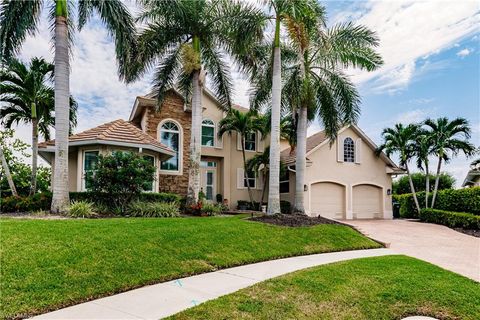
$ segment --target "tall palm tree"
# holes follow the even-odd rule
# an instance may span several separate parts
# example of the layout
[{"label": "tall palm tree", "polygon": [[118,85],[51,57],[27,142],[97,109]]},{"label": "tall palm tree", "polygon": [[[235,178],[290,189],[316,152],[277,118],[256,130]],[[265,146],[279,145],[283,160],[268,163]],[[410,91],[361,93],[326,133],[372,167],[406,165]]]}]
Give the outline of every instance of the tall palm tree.
[{"label": "tall palm tree", "polygon": [[433,146],[433,153],[437,156],[438,160],[435,183],[432,197],[431,208],[434,207],[440,176],[442,161],[457,155],[462,151],[467,157],[475,154],[476,150],[475,146],[467,140],[471,137],[471,130],[468,121],[463,118],[457,118],[451,121],[445,117],[435,119],[427,119],[424,123],[431,131]]},{"label": "tall palm tree", "polygon": [[250,133],[263,132],[265,120],[256,112],[251,110],[245,113],[235,109],[230,109],[226,117],[221,120],[219,124],[218,136],[221,137],[225,133],[231,134],[235,131],[240,137],[244,169],[244,177],[247,182],[247,189],[252,207],[254,207],[254,201],[250,184],[248,178],[248,174],[252,172],[247,165],[245,150],[245,137]]},{"label": "tall palm tree", "polygon": [[[53,127],[54,123],[53,110],[54,112],[54,89],[47,84],[48,79],[52,76],[54,68],[53,64],[48,63],[42,58],[33,58],[29,64],[27,65],[16,59],[10,60],[5,68],[0,71],[0,101],[6,103],[0,110],[0,117],[3,125],[7,128],[11,128],[13,124],[24,123],[32,123],[32,173],[30,194],[36,193],[36,178],[38,154],[38,143],[39,131],[46,140],[50,140],[50,127]],[[74,99],[70,97],[70,123],[73,128],[76,124],[76,111],[77,105]]]},{"label": "tall palm tree", "polygon": [[399,153],[400,165],[406,169],[409,180],[410,187],[412,192],[417,211],[420,212],[420,208],[411,176],[411,173],[409,169],[408,163],[414,155],[414,150],[415,138],[418,131],[418,125],[412,124],[405,126],[399,123],[392,128],[387,128],[383,130],[382,135],[385,142],[377,148],[376,152],[379,154],[384,151],[388,157],[395,153]]},{"label": "tall palm tree", "polygon": [[[259,108],[263,105],[268,104],[271,108],[270,160],[268,207],[267,214],[273,214],[280,213],[280,195],[279,190],[280,168],[280,132],[281,110],[282,82],[282,67],[284,58],[289,59],[290,54],[283,51],[280,32],[282,23],[287,28],[289,19],[294,19],[297,21],[310,20],[317,14],[315,1],[311,0],[300,0],[296,1],[284,0],[269,0],[268,5],[274,21],[274,29],[273,42],[269,47],[261,46],[256,50],[251,51],[250,57],[259,57],[257,64],[253,69],[251,80],[254,88],[252,95],[251,103],[253,108]],[[270,57],[269,61],[265,61],[265,57]],[[264,65],[259,68],[258,64]]]},{"label": "tall palm tree", "polygon": [[[70,48],[73,30],[73,23],[70,18],[73,8],[73,0],[49,0],[50,13],[49,17],[54,33],[53,37],[55,54],[54,61],[55,123],[55,159],[52,203],[51,210],[55,212],[65,212],[69,204],[68,181],[68,146],[69,124],[69,99],[70,95],[69,82],[69,64]],[[128,59],[131,55],[130,51],[134,46],[135,27],[128,10],[121,0],[100,1],[96,0],[78,0],[78,29],[82,28],[95,11],[96,11],[115,40],[116,55],[119,62],[119,70],[122,74],[126,72],[129,66]],[[20,50],[22,44],[28,34],[34,34],[37,30],[43,6],[43,0],[2,0],[0,7],[0,61],[5,62]]]},{"label": "tall palm tree", "polygon": [[232,83],[227,53],[239,62],[244,61],[249,52],[249,48],[262,36],[264,17],[263,13],[254,7],[245,3],[223,0],[218,1],[202,0],[192,1],[186,0],[157,1],[153,0],[143,0],[144,11],[138,19],[147,25],[139,37],[134,68],[125,74],[127,81],[134,81],[148,69],[156,64],[156,71],[154,77],[154,87],[160,107],[167,90],[178,86],[189,104],[191,99],[192,116],[187,203],[197,203],[200,189],[201,127],[202,115],[201,94],[207,71],[209,74],[214,92],[224,108],[228,110],[231,105]]}]

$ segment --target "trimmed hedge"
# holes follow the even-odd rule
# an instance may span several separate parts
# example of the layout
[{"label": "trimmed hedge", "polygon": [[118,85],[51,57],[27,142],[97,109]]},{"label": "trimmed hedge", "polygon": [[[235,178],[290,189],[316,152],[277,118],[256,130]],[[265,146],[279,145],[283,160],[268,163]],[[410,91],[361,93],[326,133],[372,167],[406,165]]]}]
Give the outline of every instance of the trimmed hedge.
[{"label": "trimmed hedge", "polygon": [[459,212],[454,212],[442,210],[432,209],[422,209],[419,216],[422,221],[427,222],[444,225],[453,228],[458,228],[480,230],[480,216],[472,214]]},{"label": "trimmed hedge", "polygon": [[[11,196],[0,199],[0,212],[29,212],[41,210],[50,210],[52,195],[51,193],[38,193],[34,195],[26,197],[19,197]],[[113,208],[111,199],[117,195],[113,194],[99,193],[89,192],[70,192],[70,201],[82,201],[91,202],[106,209],[110,213],[116,212],[117,208]],[[182,197],[176,194],[168,193],[142,193],[133,197],[132,201],[153,202],[172,203],[170,202],[181,203]]]},{"label": "trimmed hedge", "polygon": [[[472,188],[458,189],[456,190],[452,189],[442,190],[438,191],[435,202],[434,210],[435,209],[458,212],[467,212],[476,215],[480,215],[480,187],[476,187]],[[394,195],[393,199],[399,202],[400,206],[400,216],[404,218],[418,218],[418,212],[417,212],[412,194],[405,194],[403,195]],[[425,208],[425,192],[418,192],[417,197],[419,202],[420,208]],[[429,203],[431,203],[433,193],[429,193]]]}]

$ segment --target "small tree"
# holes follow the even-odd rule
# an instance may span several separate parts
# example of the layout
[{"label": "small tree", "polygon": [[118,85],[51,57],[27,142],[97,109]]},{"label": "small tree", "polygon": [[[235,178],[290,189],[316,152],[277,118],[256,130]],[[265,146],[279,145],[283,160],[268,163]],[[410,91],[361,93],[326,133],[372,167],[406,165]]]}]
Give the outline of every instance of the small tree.
[{"label": "small tree", "polygon": [[96,164],[94,174],[85,177],[87,181],[91,186],[91,191],[103,193],[111,195],[110,200],[114,207],[123,212],[126,207],[134,197],[143,191],[145,191],[146,181],[154,181],[155,167],[139,154],[131,152],[124,152],[116,151],[109,155],[100,155]]}]

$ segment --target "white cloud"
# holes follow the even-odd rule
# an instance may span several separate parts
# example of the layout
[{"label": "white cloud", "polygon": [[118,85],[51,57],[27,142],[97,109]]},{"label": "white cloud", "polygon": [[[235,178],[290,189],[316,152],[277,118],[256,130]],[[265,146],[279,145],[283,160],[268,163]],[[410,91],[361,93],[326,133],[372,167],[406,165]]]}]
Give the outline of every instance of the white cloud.
[{"label": "white cloud", "polygon": [[[379,79],[385,89],[392,91],[403,88],[412,81],[416,66],[415,61],[419,59],[428,57],[454,45],[466,37],[478,32],[478,25],[480,18],[478,3],[474,1],[377,1],[371,0],[360,4],[355,3],[349,12],[343,12],[335,17],[332,21],[336,22],[354,20],[358,23],[364,25],[377,32],[380,39],[380,45],[378,49],[384,60],[385,64],[381,69],[374,72],[353,71],[354,79],[359,84],[375,78]],[[394,77],[392,73],[399,77]]]},{"label": "white cloud", "polygon": [[474,51],[467,48],[465,48],[461,50],[456,53],[457,56],[462,57],[462,58],[467,56],[471,54]]}]

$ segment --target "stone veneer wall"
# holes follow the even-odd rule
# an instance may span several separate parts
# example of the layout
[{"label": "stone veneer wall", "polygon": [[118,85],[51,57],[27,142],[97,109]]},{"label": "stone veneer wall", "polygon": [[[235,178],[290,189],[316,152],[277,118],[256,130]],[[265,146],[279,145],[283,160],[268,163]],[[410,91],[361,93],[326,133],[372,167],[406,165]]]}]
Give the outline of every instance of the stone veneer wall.
[{"label": "stone veneer wall", "polygon": [[147,109],[147,128],[146,132],[157,140],[157,131],[158,125],[163,119],[170,118],[177,121],[182,126],[183,132],[183,171],[181,175],[170,175],[160,174],[158,178],[159,190],[161,192],[172,192],[186,196],[188,185],[189,151],[191,128],[191,112],[184,112],[184,106],[183,99],[174,93],[170,92],[167,95],[158,113],[153,106]]}]

